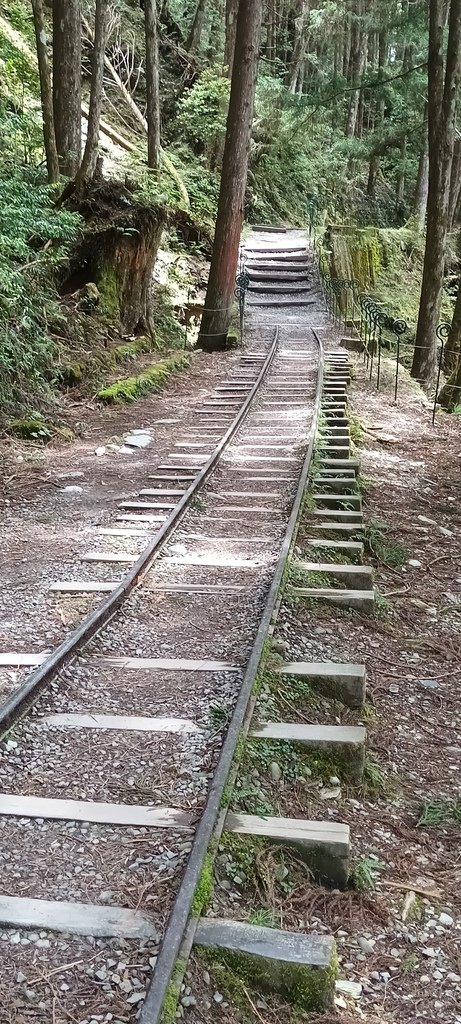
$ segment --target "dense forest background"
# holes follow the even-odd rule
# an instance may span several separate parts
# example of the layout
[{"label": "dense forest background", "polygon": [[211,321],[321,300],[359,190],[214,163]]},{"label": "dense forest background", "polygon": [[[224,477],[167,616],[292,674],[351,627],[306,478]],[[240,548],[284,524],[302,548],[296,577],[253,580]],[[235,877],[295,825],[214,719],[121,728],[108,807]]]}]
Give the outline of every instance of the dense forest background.
[{"label": "dense forest background", "polygon": [[[215,230],[231,80],[243,71],[233,60],[239,0],[114,0],[110,3],[85,0],[3,0],[0,17],[0,415],[9,428],[40,437],[42,418],[58,419],[69,390],[117,398],[116,367],[133,361],[146,377],[145,353],[156,349],[170,353],[185,346],[186,324],[200,310]],[[416,344],[413,374],[429,387],[434,375],[437,321],[451,317],[458,289],[457,235],[461,213],[461,135],[457,127],[461,22],[460,3],[411,0],[264,0],[245,206],[245,220],[306,226],[311,215],[332,276],[355,278],[358,290],[372,292],[394,315],[404,316],[410,325],[406,345]],[[458,384],[459,332],[456,311],[445,371]],[[451,388],[448,407],[455,408],[459,389]]]}]

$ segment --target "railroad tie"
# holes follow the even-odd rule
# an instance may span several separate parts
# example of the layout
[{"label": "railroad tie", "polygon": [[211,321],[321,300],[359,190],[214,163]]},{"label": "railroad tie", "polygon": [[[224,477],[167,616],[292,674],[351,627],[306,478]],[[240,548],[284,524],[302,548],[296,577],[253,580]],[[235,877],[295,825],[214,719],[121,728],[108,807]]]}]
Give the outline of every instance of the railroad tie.
[{"label": "railroad tie", "polygon": [[366,670],[364,665],[349,663],[319,662],[293,662],[284,664],[276,670],[279,674],[304,679],[308,682],[309,686],[327,698],[341,701],[345,705],[353,709],[361,709],[365,700],[366,688]]},{"label": "railroad tie", "polygon": [[340,776],[354,784],[360,783],[363,773],[366,731],[362,727],[336,725],[332,726],[277,722],[268,722],[249,730],[249,740],[258,741],[290,742],[302,748],[306,748],[314,755],[329,754],[333,759],[338,758],[337,768]]},{"label": "railroad tie", "polygon": [[321,884],[341,889],[346,887],[350,872],[350,830],[347,824],[327,821],[253,815],[228,812],[224,826],[225,831],[242,836],[255,836],[265,839],[271,844],[280,844],[293,850],[306,863],[309,873]]},{"label": "railroad tie", "polygon": [[243,960],[247,962],[248,975],[263,987],[279,994],[286,1000],[292,1000],[310,1010],[326,1009],[333,1006],[335,986],[334,982],[336,949],[334,939],[330,936],[288,932],[274,928],[268,928],[230,919],[201,918],[195,933],[194,943],[199,949],[220,951],[225,961],[238,972]]}]

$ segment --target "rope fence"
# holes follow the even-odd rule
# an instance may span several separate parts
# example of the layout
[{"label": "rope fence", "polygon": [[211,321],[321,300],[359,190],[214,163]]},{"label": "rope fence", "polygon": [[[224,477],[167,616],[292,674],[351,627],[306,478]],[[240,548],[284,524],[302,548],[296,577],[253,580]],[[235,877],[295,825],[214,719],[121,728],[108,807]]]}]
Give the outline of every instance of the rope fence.
[{"label": "rope fence", "polygon": [[[404,318],[393,315],[379,302],[372,296],[358,292],[357,281],[333,277],[327,273],[322,255],[317,250],[316,255],[324,301],[330,316],[338,328],[346,330],[351,326],[357,331],[370,381],[376,371],[376,386],[379,391],[382,382],[381,367],[382,349],[391,350],[393,345],[395,354],[395,370],[393,387],[395,404],[397,402],[401,361],[401,339],[409,328]],[[448,321],[441,321],[436,328],[436,336],[439,343],[437,355],[437,375],[432,415],[432,423],[434,426],[437,407],[437,401],[442,371],[445,341],[448,337],[451,325]],[[459,390],[459,385],[445,383],[444,387]],[[412,346],[413,350],[421,348],[425,350],[425,346]]]}]

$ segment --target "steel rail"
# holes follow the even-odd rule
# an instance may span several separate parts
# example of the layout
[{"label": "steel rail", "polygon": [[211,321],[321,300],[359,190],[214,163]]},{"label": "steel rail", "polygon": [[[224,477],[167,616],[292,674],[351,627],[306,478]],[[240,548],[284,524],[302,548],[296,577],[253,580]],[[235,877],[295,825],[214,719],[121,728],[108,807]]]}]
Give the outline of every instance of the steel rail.
[{"label": "steel rail", "polygon": [[230,425],[207,461],[159,530],[121,581],[108,595],[24,681],[0,709],[0,737],[37,699],[41,691],[79,649],[100,630],[117,611],[158,556],[172,531],[186,512],[192,499],[208,479],[226,448],[248,413],[255,397],[261,388],[278,349],[279,331],[277,326],[269,351],[252,388]]},{"label": "steel rail", "polygon": [[203,813],[197,828],[187,864],[162,941],[161,947],[139,1020],[141,1024],[160,1024],[166,997],[178,958],[182,952],[190,952],[198,919],[189,921],[194,897],[208,849],[215,836],[218,840],[224,824],[224,814],[222,810],[222,798],[232,765],[239,737],[247,731],[253,711],[252,693],[265,642],[277,604],[283,574],[296,532],[312,458],[323,387],[324,355],[323,344],[315,330],[311,329],[319,351],[317,386],[308,444],[295,497],[257,633],[243,679],[242,684],[218,761]]}]

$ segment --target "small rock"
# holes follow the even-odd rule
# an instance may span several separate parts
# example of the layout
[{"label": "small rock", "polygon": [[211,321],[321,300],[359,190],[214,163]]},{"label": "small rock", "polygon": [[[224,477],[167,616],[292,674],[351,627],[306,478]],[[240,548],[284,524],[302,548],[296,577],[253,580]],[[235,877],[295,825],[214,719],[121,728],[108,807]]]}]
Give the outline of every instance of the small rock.
[{"label": "small rock", "polygon": [[213,1001],[219,1004],[223,1002],[223,996],[220,992],[216,991],[213,995]]},{"label": "small rock", "polygon": [[453,972],[449,972],[446,977],[448,978],[446,979],[450,981],[453,983],[457,984],[457,983],[461,982],[461,976]]},{"label": "small rock", "polygon": [[282,775],[281,769],[277,762],[273,761],[270,765],[270,772],[272,780],[276,783],[280,782]]},{"label": "small rock", "polygon": [[340,785],[340,779],[336,776],[332,776],[329,778],[329,782],[331,786],[335,787]]},{"label": "small rock", "polygon": [[430,982],[431,980],[429,976],[427,975],[422,975],[419,980],[420,980],[420,983],[425,984],[431,983]]},{"label": "small rock", "polygon": [[419,682],[421,686],[422,686],[427,689],[434,690],[438,688],[438,684],[436,680],[430,679],[421,679]]},{"label": "small rock", "polygon": [[66,485],[68,486],[64,487],[62,493],[73,494],[79,494],[83,492],[83,488],[81,486],[77,485]]},{"label": "small rock", "polygon": [[407,564],[413,567],[418,567],[418,568],[422,566],[422,564],[419,560],[415,559],[409,559]]},{"label": "small rock", "polygon": [[107,448],[104,446],[99,446],[95,451],[95,456],[102,456],[106,454]]},{"label": "small rock", "polygon": [[437,953],[435,949],[431,947],[426,947],[421,950],[422,954],[428,958],[435,958],[437,957]]},{"label": "small rock", "polygon": [[147,433],[137,434],[133,434],[128,435],[125,439],[125,445],[126,445],[132,448],[145,448],[151,443],[152,439],[151,435]]},{"label": "small rock", "polygon": [[433,976],[434,980],[439,981],[443,980],[443,975],[441,971],[437,970],[436,969],[433,973]]},{"label": "small rock", "polygon": [[134,993],[127,998],[127,1003],[131,1005],[135,1005],[143,1001],[146,995],[146,991],[142,989],[142,991]]},{"label": "small rock", "polygon": [[393,694],[398,694],[399,692],[399,686],[396,684],[391,684],[389,687],[389,692]]},{"label": "small rock", "polygon": [[20,984],[24,983],[26,980],[26,976],[20,971],[19,971],[16,976],[16,982]]},{"label": "small rock", "polygon": [[451,927],[453,925],[454,921],[453,917],[452,917],[448,914],[444,912],[442,912],[439,916],[439,920],[440,924],[447,927]]},{"label": "small rock", "polygon": [[375,940],[370,940],[364,937],[358,937],[358,944],[361,949],[365,953],[369,954],[373,952],[375,944]]},{"label": "small rock", "polygon": [[336,991],[346,995],[350,996],[354,999],[359,999],[362,993],[362,984],[345,980],[340,980],[336,982],[335,987]]},{"label": "small rock", "polygon": [[322,800],[335,799],[341,796],[341,790],[340,785],[336,787],[332,788],[323,787],[320,791],[319,795]]},{"label": "small rock", "polygon": [[208,971],[204,971],[203,976],[203,980],[206,985],[209,985],[211,980],[210,976]]}]

